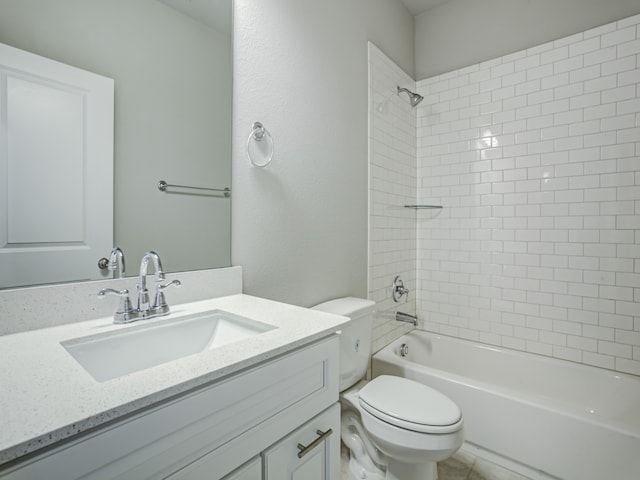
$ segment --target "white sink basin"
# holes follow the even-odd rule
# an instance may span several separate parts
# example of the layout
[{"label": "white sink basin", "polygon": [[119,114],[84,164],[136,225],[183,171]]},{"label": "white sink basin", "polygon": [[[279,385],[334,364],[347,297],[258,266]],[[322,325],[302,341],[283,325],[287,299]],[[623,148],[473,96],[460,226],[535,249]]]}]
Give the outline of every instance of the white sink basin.
[{"label": "white sink basin", "polygon": [[137,325],[119,331],[65,341],[60,343],[84,369],[98,382],[102,382],[191,355],[235,342],[277,328],[270,325],[219,310],[212,310],[145,325],[143,320]]}]

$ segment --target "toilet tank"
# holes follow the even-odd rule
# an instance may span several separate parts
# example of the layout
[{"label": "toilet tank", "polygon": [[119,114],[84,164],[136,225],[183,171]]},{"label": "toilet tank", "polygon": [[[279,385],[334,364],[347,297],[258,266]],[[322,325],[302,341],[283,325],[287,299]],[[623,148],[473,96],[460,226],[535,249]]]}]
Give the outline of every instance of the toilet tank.
[{"label": "toilet tank", "polygon": [[344,391],[362,379],[366,373],[371,352],[373,322],[375,307],[375,302],[369,300],[352,297],[346,297],[333,300],[317,305],[313,309],[349,317],[350,321],[343,327],[340,337],[340,391]]}]

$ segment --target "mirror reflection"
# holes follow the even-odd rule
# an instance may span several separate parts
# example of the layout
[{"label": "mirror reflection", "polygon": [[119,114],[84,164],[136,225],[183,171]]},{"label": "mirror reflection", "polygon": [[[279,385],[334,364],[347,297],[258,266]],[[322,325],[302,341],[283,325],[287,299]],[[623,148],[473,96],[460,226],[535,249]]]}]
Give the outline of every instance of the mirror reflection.
[{"label": "mirror reflection", "polygon": [[[231,187],[231,90],[232,86],[231,27],[231,1],[223,0],[0,0],[0,42],[50,59],[113,79],[115,85],[113,203],[113,226],[114,236],[112,244],[125,252],[129,275],[136,275],[135,268],[144,252],[155,249],[161,256],[167,272],[230,266],[230,197],[215,191],[178,188],[159,191],[158,184],[162,179],[170,184],[218,189]],[[98,269],[99,258],[95,258],[95,274],[88,278],[60,278],[55,281],[71,281],[110,278],[113,272]],[[108,258],[109,250],[101,254]]]}]

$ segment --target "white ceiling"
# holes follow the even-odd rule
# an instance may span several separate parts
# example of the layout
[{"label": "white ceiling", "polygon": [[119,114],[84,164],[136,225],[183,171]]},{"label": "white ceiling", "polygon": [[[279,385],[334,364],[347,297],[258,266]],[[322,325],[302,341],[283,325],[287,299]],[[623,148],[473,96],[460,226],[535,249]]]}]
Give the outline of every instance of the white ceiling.
[{"label": "white ceiling", "polygon": [[425,12],[426,11],[437,6],[449,1],[451,0],[402,0],[402,1],[411,13],[415,16]]},{"label": "white ceiling", "polygon": [[[229,23],[227,19],[230,18],[230,8],[231,2],[225,0],[158,0],[184,13],[189,16],[217,29],[225,30],[229,30]],[[410,12],[415,16],[451,0],[401,0]],[[226,20],[221,22],[221,17]]]}]

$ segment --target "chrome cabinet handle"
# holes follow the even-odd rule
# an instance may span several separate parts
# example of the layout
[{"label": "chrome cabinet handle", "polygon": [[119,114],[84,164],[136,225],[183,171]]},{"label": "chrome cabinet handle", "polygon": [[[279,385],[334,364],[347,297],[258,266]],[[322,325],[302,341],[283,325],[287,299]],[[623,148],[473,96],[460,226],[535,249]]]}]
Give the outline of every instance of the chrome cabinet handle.
[{"label": "chrome cabinet handle", "polygon": [[319,436],[313,442],[306,446],[298,442],[297,448],[300,450],[297,454],[298,458],[302,458],[312,450],[318,445],[320,444],[334,432],[330,429],[326,431],[317,430],[316,433]]}]

